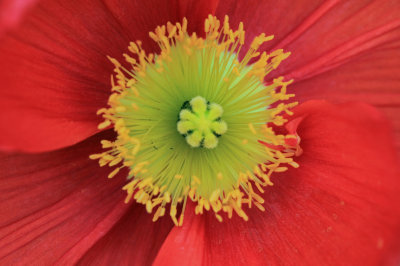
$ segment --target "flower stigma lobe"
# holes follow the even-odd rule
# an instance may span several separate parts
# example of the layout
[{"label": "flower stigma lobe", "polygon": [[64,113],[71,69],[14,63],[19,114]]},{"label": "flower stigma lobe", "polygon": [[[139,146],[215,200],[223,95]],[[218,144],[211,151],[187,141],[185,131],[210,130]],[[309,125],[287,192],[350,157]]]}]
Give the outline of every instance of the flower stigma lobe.
[{"label": "flower stigma lobe", "polygon": [[108,100],[109,107],[100,109],[97,113],[105,119],[99,126],[101,130],[112,125],[117,134],[117,139],[113,141],[105,140],[101,142],[105,152],[91,155],[90,159],[98,159],[100,166],[117,167],[108,175],[111,179],[124,167],[129,169],[128,182],[123,188],[127,192],[126,203],[132,199],[144,205],[148,213],[154,213],[153,222],[165,215],[167,209],[176,226],[182,225],[184,212],[188,198],[196,204],[195,213],[200,214],[211,209],[219,221],[223,220],[223,212],[229,219],[235,213],[244,219],[249,219],[242,207],[256,207],[264,212],[263,187],[273,185],[270,179],[272,173],[287,170],[281,163],[299,167],[292,159],[294,152],[287,145],[286,140],[295,136],[276,135],[270,125],[281,126],[287,121],[280,113],[291,114],[290,108],[298,103],[275,103],[295,96],[285,92],[291,81],[284,81],[282,77],[276,78],[269,84],[264,84],[264,77],[290,55],[278,49],[270,53],[258,52],[260,45],[274,37],[261,34],[254,39],[245,55],[240,60],[239,55],[245,40],[245,33],[242,22],[235,32],[230,27],[227,15],[222,25],[216,17],[210,15],[205,21],[205,38],[187,32],[187,19],[174,25],[168,22],[166,26],[160,26],[148,35],[160,46],[160,54],[147,54],[142,48],[141,41],[131,42],[129,48],[131,55],[123,54],[130,67],[126,67],[113,58],[109,58],[115,67],[115,75],[111,77],[112,93]]},{"label": "flower stigma lobe", "polygon": [[192,147],[203,147],[211,149],[217,147],[218,143],[218,138],[227,131],[227,125],[225,121],[221,121],[221,117],[224,109],[219,105],[214,103],[210,104],[201,96],[195,96],[189,103],[185,102],[183,107],[179,114],[179,119],[177,125],[178,132],[185,137],[188,144]]}]

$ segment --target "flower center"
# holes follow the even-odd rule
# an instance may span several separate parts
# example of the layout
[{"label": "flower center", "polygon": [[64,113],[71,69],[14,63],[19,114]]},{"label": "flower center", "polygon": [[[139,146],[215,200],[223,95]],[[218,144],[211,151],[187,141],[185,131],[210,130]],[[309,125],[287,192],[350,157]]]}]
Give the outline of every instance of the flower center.
[{"label": "flower center", "polygon": [[215,103],[208,103],[201,95],[193,98],[190,102],[185,102],[182,107],[177,124],[177,129],[179,133],[185,137],[187,143],[192,147],[204,147],[210,149],[217,147],[218,143],[218,138],[222,136],[227,130],[227,126],[226,122],[221,120],[223,109],[221,106]]},{"label": "flower center", "polygon": [[148,54],[143,50],[141,41],[131,42],[129,48],[130,54],[124,54],[126,63],[122,64],[113,58],[109,58],[115,67],[115,75],[111,78],[112,92],[108,102],[109,107],[98,110],[104,119],[98,129],[103,129],[112,126],[117,135],[115,140],[101,140],[104,152],[91,155],[90,159],[98,159],[100,165],[114,167],[108,177],[112,178],[123,168],[128,168],[127,183],[123,188],[127,193],[126,202],[133,200],[144,205],[155,221],[169,210],[169,214],[176,225],[182,225],[187,199],[196,203],[195,213],[200,214],[211,209],[220,222],[224,216],[231,218],[234,213],[247,220],[244,206],[250,207],[254,206],[263,211],[263,187],[272,185],[270,177],[273,172],[283,172],[286,168],[283,163],[295,167],[299,166],[292,160],[294,153],[288,146],[288,139],[297,137],[275,134],[272,128],[282,126],[286,121],[282,113],[291,114],[290,108],[297,104],[286,101],[295,95],[285,93],[290,82],[281,77],[264,82],[266,75],[278,66],[290,54],[278,49],[270,53],[258,52],[258,47],[274,37],[261,34],[250,43],[248,51],[241,51],[246,37],[242,22],[235,31],[230,28],[228,16],[222,23],[215,17],[209,15],[204,24],[205,38],[187,32],[187,22],[159,26],[148,35],[160,46],[160,54]]}]

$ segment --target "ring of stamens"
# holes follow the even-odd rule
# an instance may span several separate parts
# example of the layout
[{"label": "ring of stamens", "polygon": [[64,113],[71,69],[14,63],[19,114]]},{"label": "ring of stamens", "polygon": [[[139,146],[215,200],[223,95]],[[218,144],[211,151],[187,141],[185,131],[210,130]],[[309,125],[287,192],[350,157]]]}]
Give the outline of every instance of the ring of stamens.
[{"label": "ring of stamens", "polygon": [[[270,53],[256,51],[265,42],[271,40],[273,36],[259,35],[254,39],[246,53],[241,51],[245,38],[242,22],[236,32],[230,28],[227,16],[222,25],[217,18],[210,15],[205,22],[205,38],[200,38],[194,33],[190,35],[187,31],[187,21],[158,27],[148,35],[160,45],[161,51],[158,55],[148,54],[142,49],[140,41],[132,42],[129,47],[130,55],[124,54],[128,67],[110,58],[115,67],[115,75],[111,78],[112,92],[108,102],[109,107],[98,110],[105,120],[98,127],[102,129],[112,126],[117,134],[116,140],[101,140],[104,152],[91,155],[90,159],[98,159],[100,165],[114,167],[108,178],[114,177],[123,167],[129,168],[128,183],[122,188],[127,191],[126,203],[132,199],[144,205],[149,213],[154,212],[153,221],[164,215],[169,204],[169,214],[176,225],[182,225],[185,207],[188,199],[196,203],[195,214],[201,214],[205,210],[213,210],[218,221],[222,221],[224,212],[229,219],[235,213],[247,221],[244,206],[266,210],[262,205],[264,201],[260,194],[264,192],[263,187],[272,185],[270,177],[273,172],[281,172],[287,169],[283,164],[299,167],[292,158],[297,151],[287,144],[296,136],[275,134],[272,127],[281,126],[287,121],[281,113],[291,115],[290,109],[297,103],[286,103],[294,94],[287,94],[287,87],[291,82],[278,77],[267,84],[263,83],[266,75],[277,67],[290,54],[278,49]],[[286,102],[276,104],[277,100]]]},{"label": "ring of stamens", "polygon": [[210,149],[217,147],[218,143],[218,138],[224,134],[228,129],[226,122],[221,120],[223,109],[221,106],[215,103],[208,103],[201,95],[193,98],[190,102],[185,102],[179,114],[179,119],[177,123],[177,129],[179,133],[185,137],[186,141],[190,146],[195,148],[200,147],[204,147]]}]

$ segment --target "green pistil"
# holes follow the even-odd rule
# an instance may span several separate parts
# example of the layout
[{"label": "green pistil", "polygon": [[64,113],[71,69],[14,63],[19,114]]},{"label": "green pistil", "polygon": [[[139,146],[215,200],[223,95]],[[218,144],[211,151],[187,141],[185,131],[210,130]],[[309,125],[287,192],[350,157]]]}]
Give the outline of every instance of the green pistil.
[{"label": "green pistil", "polygon": [[215,103],[209,103],[202,96],[198,96],[190,100],[189,104],[184,104],[180,112],[177,124],[177,131],[185,137],[186,141],[191,147],[204,147],[210,149],[217,147],[218,143],[218,138],[222,136],[227,130],[227,124],[223,121],[221,119],[223,112],[223,108],[219,105]]}]

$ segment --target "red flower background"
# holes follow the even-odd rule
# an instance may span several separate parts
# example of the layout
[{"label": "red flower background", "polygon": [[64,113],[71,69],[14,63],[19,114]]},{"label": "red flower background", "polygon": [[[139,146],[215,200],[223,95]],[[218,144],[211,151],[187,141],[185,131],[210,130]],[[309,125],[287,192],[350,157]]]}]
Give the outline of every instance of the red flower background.
[{"label": "red flower background", "polygon": [[[1,0],[0,5],[0,86],[1,92],[0,133],[0,265],[80,264],[157,265],[276,265],[375,265],[400,263],[400,176],[398,156],[400,148],[400,2],[387,0],[321,1],[177,1],[75,0],[69,1],[51,0]],[[148,37],[148,32],[168,21],[176,22],[187,16],[190,31],[202,32],[204,19],[209,13],[221,18],[227,13],[233,27],[243,20],[248,40],[262,32],[275,35],[275,39],[262,47],[266,51],[282,48],[293,53],[269,78],[282,75],[295,81],[289,88],[302,104],[294,109],[294,117],[303,119],[298,125],[293,125],[301,138],[302,155],[296,159],[301,168],[273,175],[274,186],[267,189],[264,196],[266,212],[248,210],[250,220],[246,223],[235,217],[220,224],[212,215],[195,216],[189,205],[182,228],[174,227],[168,217],[154,223],[141,205],[123,203],[124,172],[108,181],[109,169],[101,168],[87,157],[100,150],[100,139],[115,137],[111,131],[98,132],[96,110],[106,105],[110,89],[109,82],[113,67],[107,60],[106,54],[120,59],[130,41],[141,39],[147,51],[157,51],[157,47]],[[365,102],[374,106],[354,102]]]}]

